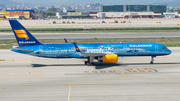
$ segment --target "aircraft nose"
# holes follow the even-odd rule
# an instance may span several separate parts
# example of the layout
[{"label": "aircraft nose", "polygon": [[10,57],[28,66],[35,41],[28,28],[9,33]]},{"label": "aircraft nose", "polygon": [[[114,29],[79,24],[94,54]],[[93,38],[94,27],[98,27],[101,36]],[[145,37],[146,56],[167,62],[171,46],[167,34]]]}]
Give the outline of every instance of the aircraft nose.
[{"label": "aircraft nose", "polygon": [[168,49],[167,52],[168,55],[172,53],[172,51]]}]

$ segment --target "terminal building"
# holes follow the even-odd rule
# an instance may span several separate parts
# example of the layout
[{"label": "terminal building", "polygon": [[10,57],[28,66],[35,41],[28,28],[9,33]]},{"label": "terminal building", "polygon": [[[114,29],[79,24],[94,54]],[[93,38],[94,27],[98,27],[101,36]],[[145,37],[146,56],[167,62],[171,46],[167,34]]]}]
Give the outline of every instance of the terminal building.
[{"label": "terminal building", "polygon": [[90,12],[89,14],[91,18],[130,18],[128,17],[133,18],[156,18],[154,17],[158,18],[161,18],[162,17],[162,13],[158,11],[154,12]]},{"label": "terminal building", "polygon": [[166,13],[166,7],[168,6],[164,5],[111,5],[105,6],[101,5],[99,9],[99,12],[90,12],[90,17],[93,18],[97,18],[95,17],[100,18],[152,18],[156,17],[160,18],[165,11]]},{"label": "terminal building", "polygon": [[[78,18],[89,18],[89,13],[79,12],[67,12],[65,13],[63,12],[59,14],[59,18],[64,19]],[[57,14],[56,16],[58,16]]]},{"label": "terminal building", "polygon": [[99,9],[100,12],[118,12],[116,11],[121,12],[131,11],[134,12],[135,11],[142,12],[157,11],[161,12],[163,14],[165,11],[166,13],[167,6],[165,5],[113,5],[105,6],[101,5]]},{"label": "terminal building", "polygon": [[75,10],[71,10],[63,9],[63,12],[57,12],[56,14],[57,18],[65,19],[72,18],[160,18],[164,17],[163,14],[165,11],[166,13],[167,6],[165,5],[100,5],[99,12],[87,12],[89,13],[81,12],[76,12]]}]

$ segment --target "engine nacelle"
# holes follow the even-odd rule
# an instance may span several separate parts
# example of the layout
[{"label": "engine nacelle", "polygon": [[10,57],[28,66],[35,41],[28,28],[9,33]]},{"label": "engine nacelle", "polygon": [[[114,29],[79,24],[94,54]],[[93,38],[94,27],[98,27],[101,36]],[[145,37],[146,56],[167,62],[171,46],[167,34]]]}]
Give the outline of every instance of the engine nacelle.
[{"label": "engine nacelle", "polygon": [[117,63],[118,59],[118,56],[115,54],[109,54],[99,57],[98,58],[99,63],[100,62],[107,63]]}]

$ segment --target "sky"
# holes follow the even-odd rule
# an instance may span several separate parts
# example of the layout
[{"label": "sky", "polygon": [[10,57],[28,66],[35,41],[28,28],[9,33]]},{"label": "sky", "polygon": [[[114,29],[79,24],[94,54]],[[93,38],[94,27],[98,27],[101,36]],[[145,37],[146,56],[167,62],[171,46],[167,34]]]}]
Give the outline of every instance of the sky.
[{"label": "sky", "polygon": [[[124,4],[128,4],[128,0],[10,0],[13,1],[18,2],[24,4],[22,3],[26,4],[41,5],[62,5],[77,4],[85,4],[96,3],[100,3],[104,5],[115,5],[115,4],[119,5]],[[172,2],[175,0],[130,0],[130,4],[151,4],[160,3],[164,4],[163,3],[165,4],[167,2]]]}]

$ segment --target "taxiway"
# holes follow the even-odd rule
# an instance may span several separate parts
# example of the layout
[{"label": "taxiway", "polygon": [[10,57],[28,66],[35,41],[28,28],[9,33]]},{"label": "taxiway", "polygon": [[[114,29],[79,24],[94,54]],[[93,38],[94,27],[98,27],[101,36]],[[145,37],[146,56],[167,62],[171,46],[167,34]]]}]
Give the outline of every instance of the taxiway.
[{"label": "taxiway", "polygon": [[[32,33],[32,35],[36,37],[38,39],[61,39],[65,38],[70,39],[76,39],[93,38],[155,38],[168,37],[166,38],[175,37],[180,37],[180,36],[179,32],[162,32],[154,33],[156,32],[149,33],[151,32],[147,33],[134,33],[123,32],[119,33]],[[15,38],[13,33],[0,33],[0,40],[15,39]]]},{"label": "taxiway", "polygon": [[[110,65],[98,63],[94,66],[85,66],[82,59],[48,59],[36,57],[15,53],[8,50],[0,50],[0,59],[5,60],[0,62],[0,97],[1,101],[25,101],[23,100],[30,101],[35,100],[42,101],[66,101],[70,98],[70,101],[111,101],[120,101],[118,100],[127,101],[176,101],[180,100],[180,67],[179,69],[180,63],[180,48],[175,47],[170,49],[172,50],[172,54],[168,56],[163,56],[155,58],[155,64],[149,64],[150,60],[150,57],[119,57],[119,62],[116,64],[112,64]],[[137,71],[130,71],[130,69],[135,70]],[[151,70],[153,71],[148,71],[147,69]]]}]

